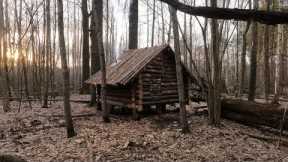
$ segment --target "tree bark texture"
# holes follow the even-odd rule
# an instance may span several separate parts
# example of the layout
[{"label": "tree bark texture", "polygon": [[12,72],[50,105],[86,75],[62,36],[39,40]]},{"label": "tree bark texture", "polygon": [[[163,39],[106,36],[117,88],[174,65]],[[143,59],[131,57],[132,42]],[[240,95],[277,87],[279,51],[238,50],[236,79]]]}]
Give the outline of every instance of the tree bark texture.
[{"label": "tree bark texture", "polygon": [[131,0],[130,4],[129,13],[129,43],[128,48],[131,49],[136,49],[138,46],[138,0]]},{"label": "tree bark texture", "polygon": [[251,22],[249,20],[246,25],[246,27],[242,37],[243,42],[242,45],[241,62],[241,66],[240,83],[240,95],[243,94],[245,84],[245,80],[246,66],[246,60],[247,44],[247,36],[250,26]]},{"label": "tree bark texture", "polygon": [[101,107],[103,111],[103,120],[104,122],[108,122],[110,121],[109,116],[109,112],[106,101],[106,70],[105,55],[103,41],[103,0],[97,0],[93,3],[95,3],[95,7],[93,11],[95,15],[93,21],[95,22],[96,26],[95,30],[96,32],[96,37],[98,45],[98,49],[97,53],[99,54],[100,63],[100,67],[102,76],[101,83]]},{"label": "tree bark texture", "polygon": [[46,0],[45,6],[46,18],[46,39],[45,44],[46,42],[45,50],[46,62],[45,60],[46,65],[45,70],[45,88],[43,102],[43,108],[47,108],[48,106],[48,93],[49,89],[50,73],[50,68],[49,63],[50,63],[51,47],[51,36],[50,38],[51,33],[50,18],[51,20],[50,13],[50,0]]},{"label": "tree bark texture", "polygon": [[59,43],[61,58],[61,62],[63,73],[63,77],[64,91],[63,89],[64,97],[64,112],[66,124],[67,133],[67,137],[69,138],[75,136],[76,134],[74,130],[74,128],[71,114],[70,95],[70,87],[69,70],[67,64],[67,60],[65,42],[64,32],[63,13],[63,2],[62,0],[58,0],[58,23],[59,39]]},{"label": "tree bark texture", "polygon": [[[267,24],[265,27],[264,42],[264,90],[265,100],[268,101],[269,92],[270,82],[270,68],[269,63],[270,47],[270,28]],[[271,0],[267,0],[267,11],[270,11]]]},{"label": "tree bark texture", "polygon": [[[257,63],[258,45],[258,26],[257,22],[254,21],[252,24],[252,44],[250,60],[250,72],[249,83],[249,87],[248,100],[250,101],[254,101],[255,97],[256,90],[256,86],[257,68]],[[254,0],[254,10],[257,10],[258,8],[258,0]]]},{"label": "tree bark texture", "polygon": [[[91,63],[91,73],[92,75],[99,71],[100,69],[100,55],[98,51],[99,51],[99,45],[97,37],[97,31],[98,25],[95,21],[96,17],[98,16],[96,11],[98,0],[92,0],[92,9],[91,26]],[[96,102],[96,87],[92,85],[91,86],[91,97],[90,106],[94,106]]]},{"label": "tree bark texture", "polygon": [[[212,19],[211,22],[211,43],[212,45],[211,50],[213,67],[212,68],[212,86],[209,86],[210,90],[208,90],[209,101],[208,105],[209,113],[209,123],[214,125],[216,126],[220,124],[221,109],[220,100],[221,77],[221,64],[220,59],[219,42],[220,40],[218,27],[218,23],[216,19]],[[211,0],[211,3],[212,7],[217,7],[217,1],[213,0]]]},{"label": "tree bark texture", "polygon": [[284,53],[283,53],[286,47],[287,41],[286,44],[282,42],[285,42],[283,38],[284,38],[284,35],[285,29],[283,25],[278,25],[277,30],[276,28],[277,38],[277,54],[276,58],[275,79],[275,92],[274,97],[272,103],[276,103],[275,104],[279,102],[279,98],[282,93],[283,71],[283,67]]},{"label": "tree bark texture", "polygon": [[204,16],[202,17],[217,19],[230,20],[232,19],[240,21],[253,21],[258,22],[264,24],[272,25],[279,24],[288,24],[288,13],[280,12],[272,11],[274,12],[261,11],[245,9],[233,9],[225,8],[203,7],[194,7],[187,5],[184,4],[175,0],[159,0],[161,1],[168,4],[178,10],[195,16]]},{"label": "tree bark texture", "polygon": [[185,103],[184,88],[183,75],[182,71],[181,58],[180,46],[179,35],[178,27],[177,10],[176,12],[175,8],[171,7],[170,9],[170,13],[173,25],[174,44],[175,52],[176,69],[177,81],[177,85],[179,98],[180,110],[180,121],[183,134],[189,131],[188,122],[187,124],[186,110]]},{"label": "tree bark texture", "polygon": [[90,59],[89,50],[89,17],[87,0],[82,0],[81,13],[82,11],[82,83],[82,87],[81,88],[82,92],[80,92],[85,94],[89,92],[89,85],[84,82],[88,79],[89,79],[90,73],[90,69],[89,63]]}]

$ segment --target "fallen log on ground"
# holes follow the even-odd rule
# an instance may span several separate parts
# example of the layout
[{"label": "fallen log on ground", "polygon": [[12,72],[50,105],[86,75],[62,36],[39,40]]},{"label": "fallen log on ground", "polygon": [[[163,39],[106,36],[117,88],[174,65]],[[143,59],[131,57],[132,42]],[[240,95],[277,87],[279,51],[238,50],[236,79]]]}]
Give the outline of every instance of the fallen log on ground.
[{"label": "fallen log on ground", "polygon": [[[82,114],[72,115],[72,118],[76,118],[89,117],[96,116],[96,113],[91,113],[87,114]],[[57,115],[41,115],[39,116],[48,117],[53,117],[60,118],[64,118],[64,115],[60,114],[55,114]]]},{"label": "fallen log on ground", "polygon": [[28,162],[22,158],[22,157],[14,155],[0,155],[0,162]]},{"label": "fallen log on ground", "polygon": [[288,130],[288,120],[286,120],[286,116],[288,112],[286,112],[286,108],[278,104],[266,104],[240,100],[234,100],[228,99],[230,100],[223,100],[222,103],[222,117],[232,120],[237,121],[241,123],[254,126],[257,125],[263,125],[282,130]]},{"label": "fallen log on ground", "polygon": [[246,135],[252,138],[258,139],[264,141],[271,143],[274,143],[278,145],[279,147],[279,145],[286,146],[287,148],[288,144],[288,141],[285,139],[280,138],[282,137],[273,137],[261,135],[247,134]]},{"label": "fallen log on ground", "polygon": [[78,103],[89,104],[90,102],[90,100],[70,100],[70,102]]},{"label": "fallen log on ground", "polygon": [[[32,98],[32,97],[28,99],[17,97],[12,97],[6,98],[8,97],[4,98],[6,97],[0,97],[0,100],[6,100],[8,99],[10,101],[20,101],[24,102],[33,101],[41,101],[41,99]],[[70,102],[79,103],[90,103],[90,100],[86,100],[82,99],[84,100],[78,99],[70,99]],[[61,98],[57,99],[48,99],[48,101],[53,102],[60,102],[64,100]]]}]

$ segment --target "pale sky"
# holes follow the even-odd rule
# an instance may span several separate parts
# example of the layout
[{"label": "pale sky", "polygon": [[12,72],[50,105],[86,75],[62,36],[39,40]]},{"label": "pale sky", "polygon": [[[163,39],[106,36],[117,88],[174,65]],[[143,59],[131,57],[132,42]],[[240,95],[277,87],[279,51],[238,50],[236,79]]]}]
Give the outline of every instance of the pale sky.
[{"label": "pale sky", "polygon": [[[149,46],[151,45],[152,12],[152,8],[153,0],[139,0],[139,32],[138,34],[139,38],[139,42],[138,44],[139,48]],[[109,0],[110,4],[110,8],[114,8],[114,15],[116,20],[117,40],[116,47],[118,50],[121,38],[127,39],[128,33],[128,16],[129,6],[130,0]],[[70,50],[73,46],[72,44],[73,40],[74,29],[73,22],[75,15],[76,17],[78,33],[81,33],[81,17],[82,17],[80,8],[81,6],[81,0],[64,0],[64,23],[66,27],[69,19],[70,25],[69,24],[70,31],[65,33],[66,39],[66,43],[70,43]],[[160,14],[160,1],[156,0],[156,4],[158,7],[156,15],[155,29],[154,38],[154,45],[158,45],[162,43],[162,35],[161,30],[159,33],[159,28],[162,28],[162,19]],[[193,16],[193,37],[194,41],[198,44],[202,44],[202,37],[199,25]],[[164,10],[164,19],[166,31],[164,32],[167,33],[168,31],[168,26],[170,18],[167,5],[163,3]],[[27,26],[28,21],[29,23],[29,18],[26,14],[25,9],[23,12],[23,31]],[[178,12],[178,18],[183,31],[184,17],[182,12]],[[43,5],[39,10],[38,18],[40,22],[43,25]],[[9,2],[11,16],[11,20],[15,19],[14,18],[14,4]],[[27,3],[33,4],[40,4],[43,0],[26,0]],[[196,0],[195,2],[196,6],[203,6],[205,0]],[[51,15],[54,16],[54,4],[55,0],[51,0]],[[236,0],[230,0],[230,7],[234,8]],[[190,15],[187,15],[187,26],[189,23]],[[44,34],[41,31],[44,28],[40,25],[40,34]],[[74,3],[76,3],[76,13],[74,13]],[[149,2],[149,11],[147,11],[147,2]],[[149,39],[147,45],[147,37],[148,33],[149,33]],[[149,31],[147,31],[147,22],[149,25]],[[149,20],[147,20],[147,14],[149,14]],[[203,18],[199,17],[200,21],[203,21]],[[51,21],[55,20],[52,16]],[[15,1],[18,3],[20,1]],[[91,4],[89,2],[89,7]],[[106,14],[104,11],[104,15]],[[116,52],[117,54],[120,52]],[[52,38],[53,40],[53,33]],[[27,8],[27,6],[24,7]],[[57,32],[56,35],[57,38]],[[167,40],[167,34],[166,37]],[[29,38],[29,36],[26,37]]]},{"label": "pale sky", "polygon": [[[147,45],[147,33],[148,35],[147,28],[147,1],[148,1],[151,6],[149,8],[149,19],[148,23],[149,23],[150,32],[149,34],[150,38],[149,42],[151,42],[152,14],[152,8],[153,0],[143,0],[139,0],[139,34],[138,32],[139,38],[139,47],[146,47]],[[129,0],[110,0],[110,2],[113,6],[115,8],[114,13],[116,16],[117,24],[118,38],[117,42],[120,43],[120,38],[122,37],[126,37],[128,32],[128,18]],[[162,27],[162,23],[161,16],[158,14],[161,13],[160,8],[159,8],[156,15],[155,32],[155,45],[161,43],[161,34],[159,38],[158,35],[158,27]],[[200,29],[200,28],[197,21],[196,21],[194,17],[193,18],[193,33],[197,38],[195,39],[199,39],[198,36],[201,36]],[[166,32],[168,31],[168,27],[170,15],[169,14],[167,4],[163,3],[164,10],[164,14],[166,26]],[[178,12],[178,18],[182,29],[183,31],[184,17],[182,12]],[[195,2],[196,6],[204,6],[205,4],[205,0],[196,0]],[[236,0],[230,0],[230,8],[234,8],[236,4]],[[188,15],[187,15],[187,26],[189,23],[190,16]],[[160,1],[156,0],[156,4],[160,7]],[[200,21],[201,21],[205,20],[201,17],[199,17]],[[197,42],[201,43],[201,39]],[[218,2],[221,3],[221,1]]]}]

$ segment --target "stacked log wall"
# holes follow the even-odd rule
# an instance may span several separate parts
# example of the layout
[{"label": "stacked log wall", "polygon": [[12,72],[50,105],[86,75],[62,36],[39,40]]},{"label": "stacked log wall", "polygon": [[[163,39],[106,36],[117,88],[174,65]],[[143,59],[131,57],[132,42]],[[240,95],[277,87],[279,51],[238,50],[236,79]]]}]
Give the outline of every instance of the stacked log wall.
[{"label": "stacked log wall", "polygon": [[178,96],[177,84],[175,60],[173,55],[168,53],[162,53],[151,61],[144,69],[141,73],[142,77],[143,91],[143,104],[164,104],[174,103],[179,101]]},{"label": "stacked log wall", "polygon": [[109,85],[108,87],[107,85],[107,100],[108,104],[123,106],[126,106],[131,107],[132,102],[131,97],[132,99],[132,95],[130,91],[131,89],[131,87],[129,86],[113,86]]}]

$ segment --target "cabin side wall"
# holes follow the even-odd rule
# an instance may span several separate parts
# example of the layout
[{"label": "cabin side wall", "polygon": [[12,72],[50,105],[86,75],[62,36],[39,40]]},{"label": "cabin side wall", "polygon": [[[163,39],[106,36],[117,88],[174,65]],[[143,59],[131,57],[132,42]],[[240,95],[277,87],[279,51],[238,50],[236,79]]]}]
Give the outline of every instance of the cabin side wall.
[{"label": "cabin side wall", "polygon": [[107,103],[113,105],[124,106],[131,107],[132,105],[132,99],[131,101],[132,95],[131,90],[131,86],[113,86],[109,85],[108,84],[106,93],[107,99]]}]

